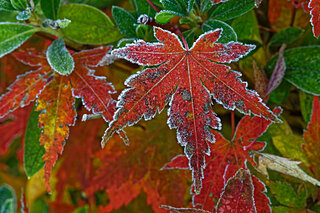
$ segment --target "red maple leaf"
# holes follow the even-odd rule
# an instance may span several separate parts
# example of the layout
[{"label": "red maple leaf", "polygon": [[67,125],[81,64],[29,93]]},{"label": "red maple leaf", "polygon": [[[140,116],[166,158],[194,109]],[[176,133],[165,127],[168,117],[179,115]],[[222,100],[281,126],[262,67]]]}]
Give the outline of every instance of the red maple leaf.
[{"label": "red maple leaf", "polygon": [[310,122],[308,125],[307,129],[304,133],[303,138],[304,136],[305,143],[303,147],[307,155],[310,160],[309,161],[311,165],[311,169],[313,172],[316,178],[319,179],[320,175],[320,157],[319,159],[320,151],[320,107],[319,98],[318,96],[314,96],[313,101],[313,109],[311,117]]},{"label": "red maple leaf", "polygon": [[164,163],[169,160],[179,152],[179,148],[177,144],[171,142],[175,137],[174,132],[170,131],[167,126],[163,124],[165,116],[159,116],[158,118],[151,121],[149,126],[143,122],[139,126],[128,128],[128,135],[134,139],[135,143],[128,147],[123,144],[119,144],[122,140],[117,136],[110,140],[108,146],[95,155],[101,160],[101,164],[98,168],[96,176],[91,180],[91,184],[87,190],[87,195],[90,197],[99,190],[105,190],[110,201],[106,206],[100,207],[100,212],[110,212],[130,203],[133,200],[143,191],[146,195],[147,204],[151,206],[155,213],[166,212],[158,207],[165,202],[170,205],[179,206],[184,205],[184,196],[187,190],[187,182],[185,172],[177,171],[160,170]]},{"label": "red maple leaf", "polygon": [[[216,213],[242,213],[271,212],[269,206],[267,206],[267,209],[262,209],[266,206],[261,206],[261,202],[268,203],[269,201],[266,197],[262,192],[264,191],[264,186],[255,176],[251,175],[249,170],[239,169],[235,175],[228,180],[223,190],[215,208],[212,208],[211,212]],[[210,212],[202,209],[188,208],[176,208],[169,206],[161,206],[164,208],[170,210],[171,213],[208,213]]]},{"label": "red maple leaf", "polygon": [[310,21],[313,27],[313,32],[314,36],[318,38],[320,34],[320,1],[318,0],[310,0],[308,7],[309,7],[310,11],[311,19]]},{"label": "red maple leaf", "polygon": [[43,128],[40,138],[40,143],[45,146],[46,152],[43,157],[45,162],[45,176],[47,189],[50,191],[49,179],[51,174],[52,167],[56,162],[58,155],[62,153],[65,140],[68,138],[69,126],[73,126],[76,116],[76,112],[74,104],[76,96],[82,98],[83,103],[86,108],[94,113],[101,113],[106,120],[111,119],[114,109],[115,103],[110,95],[115,92],[111,84],[106,82],[105,78],[94,76],[92,71],[88,68],[98,66],[110,50],[110,47],[103,47],[72,54],[76,65],[74,71],[68,76],[63,76],[56,73],[52,70],[43,51],[36,51],[31,49],[26,52],[17,52],[13,54],[17,60],[30,66],[37,67],[38,69],[19,76],[15,82],[9,87],[9,92],[0,97],[0,117],[4,116],[8,113],[26,105],[33,101],[37,100],[38,105],[35,110],[43,112],[39,115],[39,127]]},{"label": "red maple leaf", "polygon": [[1,137],[0,144],[0,156],[1,156],[7,153],[9,146],[13,139],[21,135],[22,135],[22,141],[23,143],[24,133],[28,122],[28,118],[30,113],[30,107],[27,107],[17,110],[11,114],[1,119],[0,120],[1,125],[0,126],[0,133]]},{"label": "red maple leaf", "polygon": [[212,110],[212,97],[226,108],[231,110],[236,109],[245,114],[251,113],[275,121],[279,119],[262,103],[257,93],[246,88],[247,84],[238,79],[241,74],[232,70],[227,66],[219,63],[229,63],[242,57],[252,50],[255,46],[232,42],[225,44],[214,43],[220,38],[222,30],[211,31],[200,36],[191,49],[183,47],[177,36],[160,28],[154,27],[155,37],[162,43],[147,43],[141,40],[122,48],[112,51],[115,55],[141,65],[161,65],[155,68],[149,68],[128,78],[125,83],[130,88],[123,91],[117,104],[118,109],[103,138],[102,145],[117,131],[126,141],[127,139],[122,130],[125,126],[135,124],[143,117],[147,120],[152,119],[157,112],[161,112],[168,103],[170,106],[168,124],[170,128],[177,128],[178,143],[185,147],[185,152],[190,161],[190,167],[193,172],[193,178],[197,192],[201,189],[202,171],[205,165],[204,155],[210,153],[207,141],[214,142],[214,137],[209,128],[221,129],[220,120]]},{"label": "red maple leaf", "polygon": [[[210,156],[206,156],[206,166],[204,172],[203,187],[200,194],[194,194],[193,201],[194,206],[199,206],[204,209],[211,211],[215,206],[229,178],[233,177],[239,169],[246,168],[246,161],[255,164],[249,152],[262,150],[265,145],[264,143],[255,141],[262,133],[266,131],[271,122],[262,118],[256,117],[251,119],[250,116],[245,116],[238,124],[234,138],[230,141],[226,140],[220,133],[214,132],[216,140],[215,144],[210,144],[210,148],[211,152]],[[255,202],[259,202],[259,206],[255,207],[261,210],[257,212],[270,212],[270,209],[268,205],[269,202],[265,195],[260,192],[264,190],[264,185],[256,183],[257,187],[255,187],[258,191],[254,193]],[[188,168],[187,158],[183,155],[179,155],[163,167],[167,169],[173,168],[184,169]],[[275,109],[274,111],[275,115],[280,113],[280,109]]]}]

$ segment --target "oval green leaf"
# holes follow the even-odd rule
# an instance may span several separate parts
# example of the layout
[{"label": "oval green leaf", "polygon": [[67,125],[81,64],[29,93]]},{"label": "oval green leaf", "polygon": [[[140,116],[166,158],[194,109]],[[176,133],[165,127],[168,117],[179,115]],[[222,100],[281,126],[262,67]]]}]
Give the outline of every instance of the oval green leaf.
[{"label": "oval green leaf", "polygon": [[60,4],[60,0],[41,0],[40,3],[41,8],[45,16],[50,19],[55,20],[57,19],[57,15]]},{"label": "oval green leaf", "polygon": [[211,18],[220,19],[218,20],[226,21],[237,17],[249,11],[255,7],[255,0],[230,0],[226,2],[219,5],[212,13],[210,17]]},{"label": "oval green leaf", "polygon": [[20,46],[22,44],[29,38],[37,31],[37,29],[27,25],[22,24],[10,23],[0,23],[0,58],[5,55],[9,53]]},{"label": "oval green leaf", "polygon": [[[305,46],[307,47],[302,47],[290,49],[284,52],[284,56],[286,64],[286,69],[284,78],[298,88],[306,92],[316,95],[320,95],[320,46]],[[268,62],[266,66],[266,70],[273,70],[277,60],[278,56],[277,54]]]},{"label": "oval green leaf", "polygon": [[0,9],[7,10],[11,10],[9,11],[14,10],[16,9],[12,6],[12,5],[10,1],[11,0],[0,0]]},{"label": "oval green leaf", "polygon": [[40,138],[41,130],[38,126],[39,116],[40,112],[34,111],[35,107],[34,107],[30,115],[25,134],[25,138],[24,159],[24,166],[25,172],[28,178],[32,177],[33,175],[43,168],[44,164],[43,158],[42,157],[44,153],[45,155],[45,151],[44,146],[40,145]]},{"label": "oval green leaf", "polygon": [[120,7],[115,6],[113,7],[112,8],[112,14],[117,26],[121,33],[130,38],[135,37],[136,37],[135,28],[134,24],[135,25],[137,23],[135,18],[129,13]]},{"label": "oval green leaf", "polygon": [[180,16],[180,15],[172,11],[163,10],[159,12],[158,12],[155,17],[156,22],[161,23],[159,24],[164,24],[168,23],[171,19],[172,18],[176,16]]},{"label": "oval green leaf", "polygon": [[70,74],[73,70],[75,65],[73,59],[73,58],[66,48],[63,40],[62,39],[58,39],[54,41],[53,41],[51,45],[49,47],[46,53],[47,59],[52,69],[62,75],[66,75]]},{"label": "oval green leaf", "polygon": [[270,46],[279,46],[283,44],[289,44],[293,42],[299,38],[302,34],[304,31],[303,29],[296,27],[289,27],[287,28],[282,30],[275,34],[272,38],[269,43]]},{"label": "oval green leaf", "polygon": [[187,15],[188,15],[187,8],[188,5],[187,4],[184,0],[162,0],[161,2],[165,9],[169,11],[171,11],[177,15],[183,17]]},{"label": "oval green leaf", "polygon": [[63,34],[70,39],[79,43],[88,44],[101,44],[110,43],[119,40],[120,36],[120,33],[106,14],[99,10],[91,6],[79,4],[69,4],[60,7],[58,14],[58,19],[63,19],[65,18],[71,20],[71,23],[66,28],[62,29]]},{"label": "oval green leaf", "polygon": [[18,10],[23,11],[28,7],[28,5],[27,0],[10,0],[13,7]]},{"label": "oval green leaf", "polygon": [[223,29],[222,34],[218,41],[220,43],[227,43],[233,41],[237,41],[237,36],[235,32],[231,26],[219,20],[207,20],[202,26],[203,33],[204,32],[206,32],[220,28],[222,28]]},{"label": "oval green leaf", "polygon": [[10,186],[6,185],[2,185],[0,188],[0,212],[9,212],[11,211],[5,211],[9,209],[14,210],[10,212],[16,212],[16,196],[14,191]]}]

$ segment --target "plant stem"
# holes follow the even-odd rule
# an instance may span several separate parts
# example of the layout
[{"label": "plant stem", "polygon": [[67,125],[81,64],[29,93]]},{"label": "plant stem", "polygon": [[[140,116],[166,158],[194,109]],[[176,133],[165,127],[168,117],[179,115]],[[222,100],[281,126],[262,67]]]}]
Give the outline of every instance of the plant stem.
[{"label": "plant stem", "polygon": [[160,10],[150,1],[152,0],[145,0],[157,11],[155,12],[160,12]]},{"label": "plant stem", "polygon": [[296,10],[295,6],[292,10],[291,19],[290,24],[291,28],[294,24],[296,14]]},{"label": "plant stem", "polygon": [[188,45],[185,38],[178,27],[175,27],[175,33],[180,36],[187,51],[189,51]]}]

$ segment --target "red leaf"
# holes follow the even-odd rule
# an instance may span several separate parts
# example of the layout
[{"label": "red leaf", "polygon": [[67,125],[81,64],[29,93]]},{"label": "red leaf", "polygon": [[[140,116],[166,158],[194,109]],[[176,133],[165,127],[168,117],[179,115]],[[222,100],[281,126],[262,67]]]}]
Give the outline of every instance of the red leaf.
[{"label": "red leaf", "polygon": [[226,212],[231,213],[253,213],[257,212],[261,213],[266,212],[271,212],[269,205],[267,209],[259,208],[259,212],[256,207],[258,203],[255,203],[255,193],[256,189],[254,183],[262,184],[259,182],[253,182],[252,178],[253,178],[248,170],[240,169],[234,176],[229,179],[222,193],[217,205],[216,210],[217,213],[222,213]]},{"label": "red leaf", "polygon": [[43,51],[37,51],[31,48],[26,52],[17,52],[13,54],[19,61],[30,66],[39,67],[38,70],[32,71],[24,75],[20,76],[16,82],[10,86],[10,91],[0,99],[0,116],[28,104],[33,100],[38,99],[38,105],[36,110],[44,112],[39,117],[39,126],[44,129],[40,137],[40,143],[45,146],[46,152],[44,156],[45,166],[45,176],[47,188],[49,192],[49,180],[52,168],[56,161],[59,154],[62,154],[64,144],[69,132],[69,126],[73,125],[76,116],[76,112],[74,108],[75,97],[81,97],[86,108],[94,113],[101,113],[106,120],[110,120],[113,114],[115,105],[115,101],[111,98],[111,94],[116,92],[111,84],[106,82],[105,78],[94,76],[91,68],[98,66],[101,61],[105,61],[109,57],[108,53],[111,47],[102,47],[73,54],[75,65],[75,69],[71,75],[63,77],[53,71],[49,65]]},{"label": "red leaf", "polygon": [[318,96],[314,96],[313,101],[313,109],[310,121],[308,125],[307,129],[304,133],[304,137],[305,143],[303,147],[307,155],[310,160],[309,161],[311,165],[311,168],[317,179],[319,179],[320,175],[320,157],[319,159],[320,153],[320,107],[319,98]]},{"label": "red leaf", "polygon": [[197,193],[201,188],[202,171],[205,165],[204,155],[209,153],[207,141],[214,142],[213,134],[209,131],[210,127],[217,129],[221,128],[220,119],[216,116],[211,107],[212,103],[212,97],[226,108],[232,110],[236,108],[241,112],[247,114],[251,112],[257,115],[262,116],[274,121],[279,120],[262,102],[256,93],[246,88],[247,84],[242,82],[239,78],[241,74],[232,70],[227,66],[217,63],[229,63],[242,57],[252,50],[255,46],[232,42],[225,44],[214,43],[219,39],[222,31],[218,30],[201,35],[190,50],[184,48],[176,35],[159,28],[154,28],[156,38],[161,42],[153,44],[141,41],[113,51],[115,55],[141,65],[161,65],[156,68],[148,68],[126,80],[125,84],[130,87],[121,93],[117,106],[119,107],[114,118],[103,137],[102,146],[114,132],[119,132],[128,125],[133,125],[143,117],[147,120],[152,119],[157,112],[161,112],[168,103],[170,104],[168,124],[170,128],[177,128],[178,143],[185,147],[185,152],[190,161],[190,167],[193,172],[193,177]]},{"label": "red leaf", "polygon": [[23,107],[29,104],[34,101],[44,88],[47,84],[47,79],[50,74],[49,70],[46,66],[46,60],[44,65],[40,64],[43,62],[43,58],[39,58],[37,54],[33,54],[21,52],[18,52],[13,55],[20,61],[32,66],[41,66],[38,70],[28,72],[22,75],[18,76],[16,80],[9,88],[9,92],[1,96],[0,101],[0,118],[4,116],[10,112],[15,110],[19,107]]},{"label": "red leaf", "polygon": [[73,54],[75,62],[75,69],[71,75],[71,78],[73,89],[72,89],[74,97],[82,98],[83,104],[88,110],[92,110],[93,114],[101,113],[106,121],[111,120],[113,116],[115,107],[115,102],[112,98],[110,94],[115,93],[115,90],[111,83],[107,83],[105,77],[98,77],[93,75],[93,71],[87,66],[93,67],[98,65],[99,63],[106,55],[110,49],[110,47],[105,47],[103,48],[98,48]]},{"label": "red leaf", "polygon": [[310,19],[310,21],[313,27],[313,32],[314,36],[318,38],[320,34],[320,0],[310,0],[308,7],[310,8],[311,21]]},{"label": "red leaf", "polygon": [[[16,111],[0,120],[0,122],[4,121],[4,123],[0,125],[0,133],[1,137],[0,144],[0,156],[6,154],[8,150],[9,146],[12,141],[12,140],[20,135],[24,136],[24,134],[28,121],[28,120],[30,113],[30,107],[25,107]],[[12,119],[12,121],[5,121],[8,119]]]},{"label": "red leaf", "polygon": [[43,128],[42,132],[40,136],[40,144],[44,145],[46,152],[43,157],[45,164],[45,173],[44,175],[46,183],[47,190],[51,193],[49,180],[50,178],[52,168],[58,158],[58,154],[62,154],[63,148],[65,141],[68,137],[69,131],[69,126],[73,125],[75,121],[76,116],[76,112],[73,105],[74,105],[75,98],[72,96],[70,83],[67,77],[57,75],[54,79],[41,94],[38,100],[38,104],[36,108],[37,111],[43,111],[39,116],[39,127]]},{"label": "red leaf", "polygon": [[140,193],[145,192],[147,204],[151,206],[154,211],[158,213],[165,212],[158,207],[164,203],[176,206],[182,206],[184,203],[184,196],[187,190],[187,181],[183,171],[174,171],[160,170],[163,164],[173,157],[179,152],[179,148],[177,144],[171,143],[175,136],[174,132],[169,130],[167,126],[163,124],[164,116],[159,116],[158,118],[151,121],[149,126],[142,122],[140,126],[129,128],[127,132],[129,136],[134,138],[135,143],[128,147],[120,143],[121,141],[120,137],[115,137],[111,140],[106,148],[96,155],[102,162],[97,171],[97,175],[93,179],[87,191],[90,198],[97,190],[106,190],[110,202],[105,206],[100,208],[100,212],[110,212],[130,203],[133,199],[137,198]]},{"label": "red leaf", "polygon": [[[193,200],[195,206],[199,206],[204,209],[210,211],[214,208],[216,201],[220,196],[225,185],[229,178],[233,177],[240,168],[246,168],[245,162],[248,160],[253,164],[255,164],[252,158],[249,154],[250,151],[259,151],[264,147],[264,143],[255,141],[262,133],[266,131],[271,122],[262,118],[256,117],[251,119],[250,116],[246,116],[239,121],[234,139],[231,141],[226,140],[221,134],[215,132],[216,143],[210,145],[211,155],[206,157],[206,167],[204,171],[203,187],[199,195],[194,195]],[[172,162],[166,165],[166,168],[173,166],[178,169],[181,162],[180,168],[185,168],[186,166],[185,161],[181,160],[182,156],[174,158]],[[261,206],[268,206],[268,200],[255,195],[255,200],[256,198],[261,201]],[[275,109],[274,111],[275,115],[280,113],[280,109]],[[266,212],[270,212],[270,208],[266,208]],[[260,188],[257,190],[263,191],[264,187]]]}]

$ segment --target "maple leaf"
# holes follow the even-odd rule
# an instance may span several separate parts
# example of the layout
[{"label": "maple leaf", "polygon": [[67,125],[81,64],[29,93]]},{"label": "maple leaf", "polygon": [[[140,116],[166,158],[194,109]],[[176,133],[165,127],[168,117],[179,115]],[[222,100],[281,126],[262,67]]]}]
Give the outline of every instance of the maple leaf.
[{"label": "maple leaf", "polygon": [[187,190],[187,185],[186,176],[183,171],[174,171],[160,170],[164,163],[168,161],[179,152],[179,148],[177,144],[171,142],[175,137],[174,132],[169,130],[167,126],[163,124],[166,116],[162,115],[153,120],[149,124],[141,123],[141,126],[132,127],[128,129],[128,135],[134,139],[135,143],[128,147],[123,144],[118,145],[121,140],[118,136],[111,139],[108,146],[95,155],[101,160],[101,164],[98,168],[96,175],[91,181],[91,183],[87,190],[88,197],[90,197],[99,190],[105,190],[110,201],[107,205],[100,208],[100,212],[108,212],[118,209],[124,205],[127,205],[143,191],[146,195],[147,204],[151,206],[154,211],[158,213],[165,212],[164,210],[159,208],[160,204],[166,203],[176,206],[180,206],[184,204],[184,196]]},{"label": "maple leaf", "polygon": [[305,144],[303,144],[303,148],[305,151],[309,159],[309,161],[311,165],[311,169],[313,172],[316,178],[319,179],[320,177],[320,161],[319,157],[320,153],[320,108],[319,97],[314,95],[313,100],[313,109],[310,121],[307,127],[307,129],[304,133],[303,137],[304,137]]},{"label": "maple leaf", "polygon": [[49,65],[44,52],[30,49],[26,52],[17,52],[13,54],[17,60],[30,66],[37,67],[38,69],[19,76],[15,82],[9,88],[9,92],[0,97],[0,117],[5,115],[9,112],[29,104],[32,101],[37,100],[38,104],[36,110],[43,112],[39,116],[39,127],[43,128],[40,138],[40,142],[45,148],[46,152],[43,157],[45,162],[45,177],[47,189],[50,193],[49,180],[51,173],[52,167],[57,159],[58,155],[62,153],[65,140],[68,138],[69,126],[73,126],[76,116],[76,111],[74,106],[75,98],[77,97],[81,98],[85,107],[95,113],[101,113],[105,120],[110,120],[114,111],[115,103],[110,95],[115,92],[112,85],[106,82],[105,78],[94,76],[90,67],[98,66],[100,62],[104,59],[110,50],[110,47],[102,47],[73,54],[75,65],[73,73],[68,76],[62,76],[54,72]]},{"label": "maple leaf", "polygon": [[1,119],[0,120],[1,125],[0,126],[0,133],[1,137],[0,144],[0,156],[1,156],[7,153],[9,146],[13,139],[19,136],[21,134],[23,139],[24,137],[24,133],[28,122],[28,118],[30,113],[30,107],[27,107],[17,110],[11,114]]},{"label": "maple leaf", "polygon": [[226,108],[231,110],[236,109],[245,114],[252,113],[259,116],[263,116],[275,122],[279,119],[262,103],[256,92],[246,89],[247,84],[242,82],[239,78],[241,74],[220,63],[229,63],[242,57],[252,50],[255,46],[232,42],[225,44],[215,43],[222,33],[221,29],[209,32],[200,36],[191,49],[184,48],[176,35],[160,28],[154,27],[155,37],[162,43],[147,43],[141,40],[122,48],[112,51],[115,55],[141,65],[161,65],[155,68],[149,68],[128,78],[125,83],[130,88],[123,91],[117,104],[118,109],[103,138],[102,147],[114,132],[119,132],[126,142],[127,138],[122,130],[125,126],[134,124],[144,117],[146,121],[152,119],[157,112],[161,112],[168,103],[170,104],[168,124],[170,128],[177,128],[178,143],[185,147],[185,152],[190,161],[190,167],[193,172],[193,177],[197,193],[201,188],[202,171],[205,165],[204,155],[210,153],[207,142],[214,142],[214,138],[209,128],[221,129],[220,120],[212,110],[212,97]]},{"label": "maple leaf", "polygon": [[70,136],[68,140],[68,145],[65,147],[63,155],[63,160],[56,175],[58,181],[55,187],[57,194],[56,202],[63,202],[63,196],[65,192],[65,188],[70,186],[74,189],[83,190],[83,191],[91,185],[91,179],[93,178],[94,170],[92,162],[92,156],[98,151],[100,151],[99,142],[99,138],[97,136],[101,129],[104,123],[103,119],[96,119],[85,122],[81,122],[78,120],[74,127],[70,127]]},{"label": "maple leaf", "polygon": [[310,21],[313,27],[313,32],[314,36],[318,38],[320,34],[320,1],[318,0],[310,0],[309,5],[308,3],[309,10],[310,8],[310,13],[311,17]]},{"label": "maple leaf", "polygon": [[[203,187],[200,193],[193,196],[193,205],[211,211],[216,204],[228,179],[234,176],[239,169],[246,168],[245,162],[248,161],[254,165],[256,165],[249,153],[253,151],[258,151],[264,148],[265,144],[262,142],[254,141],[267,129],[271,122],[262,118],[256,117],[251,119],[250,116],[245,116],[240,121],[237,127],[235,135],[232,141],[226,140],[220,133],[214,132],[216,140],[215,144],[209,144],[211,152],[210,156],[206,156],[206,167],[204,171]],[[188,168],[187,157],[180,155],[176,157],[169,163],[164,166],[164,169],[171,169],[175,168],[180,169],[184,169]],[[262,210],[257,212],[270,212],[270,209],[268,205],[269,202],[265,195],[260,193],[265,188],[257,183],[257,187],[258,192],[254,196],[256,200],[262,201],[258,208]],[[279,108],[272,111],[276,114],[280,113]]]}]

